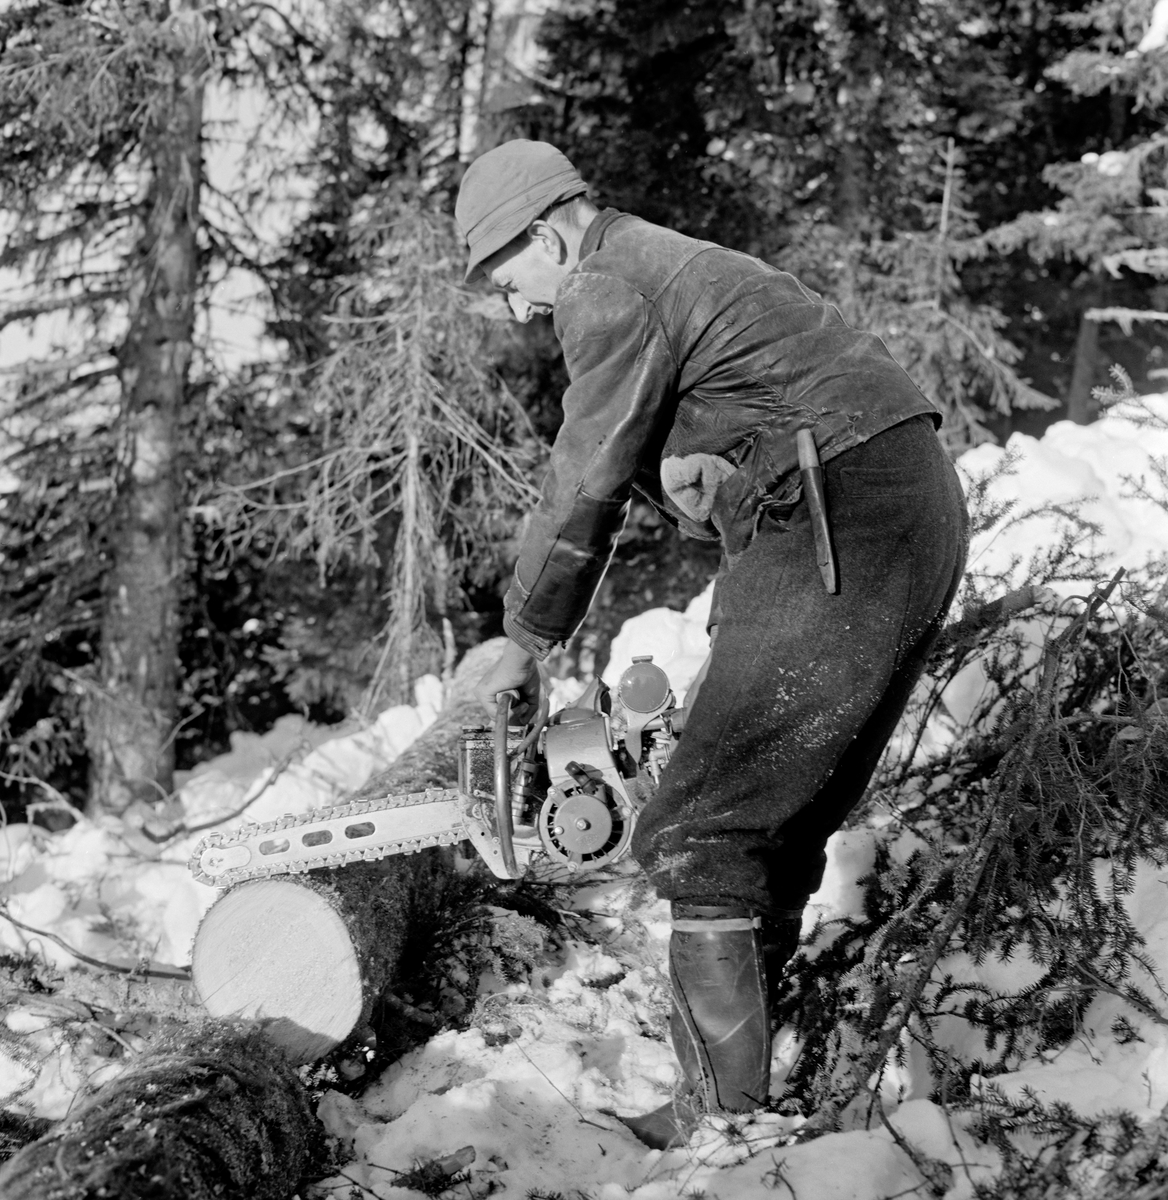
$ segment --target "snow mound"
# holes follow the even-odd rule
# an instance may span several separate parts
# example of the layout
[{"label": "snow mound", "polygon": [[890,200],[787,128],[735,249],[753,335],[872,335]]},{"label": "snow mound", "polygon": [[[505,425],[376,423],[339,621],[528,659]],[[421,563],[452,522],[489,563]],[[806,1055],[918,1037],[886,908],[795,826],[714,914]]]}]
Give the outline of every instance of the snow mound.
[{"label": "snow mound", "polygon": [[1085,426],[1066,421],[1053,423],[1040,439],[1021,434],[1012,435],[1004,448],[986,444],[964,453],[956,464],[966,482],[995,473],[1013,457],[1014,465],[992,482],[987,495],[994,502],[1013,502],[1014,510],[1002,525],[974,537],[970,552],[969,569],[989,575],[1004,575],[1014,587],[1026,581],[1026,566],[1056,544],[1064,532],[1083,522],[1078,539],[1084,552],[1098,553],[1101,571],[1109,573],[1121,565],[1133,571],[1168,553],[1168,496],[1157,478],[1154,466],[1168,462],[1168,396],[1156,396],[1113,408],[1099,421]]}]

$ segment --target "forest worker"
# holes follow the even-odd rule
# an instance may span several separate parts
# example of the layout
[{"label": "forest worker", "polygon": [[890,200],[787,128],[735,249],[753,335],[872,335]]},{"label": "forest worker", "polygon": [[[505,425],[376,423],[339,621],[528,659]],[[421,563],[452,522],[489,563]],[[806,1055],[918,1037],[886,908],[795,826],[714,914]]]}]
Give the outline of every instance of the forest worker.
[{"label": "forest worker", "polygon": [[[528,523],[505,604],[506,647],[477,690],[489,711],[498,692],[516,689],[524,712],[538,701],[538,662],[578,630],[606,570],[636,489],[689,536],[721,540],[723,555],[709,620],[713,647],[680,743],[637,824],[632,851],[671,910],[672,1039],[685,1082],[670,1104],[626,1123],[650,1146],[678,1145],[687,1139],[703,1110],[748,1111],[767,1099],[771,1035],[769,1005],[783,964],[797,947],[802,907],[822,881],[825,842],[860,799],[950,605],[964,564],[968,524],[959,481],[935,433],[940,416],[875,336],[849,328],[836,309],[791,276],[757,259],[590,203],[582,177],[564,155],[547,143],[513,139],[475,159],[462,180],[455,215],[469,249],[468,281],[481,273],[505,295],[518,321],[552,313],[570,381],[542,495]],[[821,463],[829,534],[804,486],[816,476],[814,461],[798,454],[810,444]]]}]

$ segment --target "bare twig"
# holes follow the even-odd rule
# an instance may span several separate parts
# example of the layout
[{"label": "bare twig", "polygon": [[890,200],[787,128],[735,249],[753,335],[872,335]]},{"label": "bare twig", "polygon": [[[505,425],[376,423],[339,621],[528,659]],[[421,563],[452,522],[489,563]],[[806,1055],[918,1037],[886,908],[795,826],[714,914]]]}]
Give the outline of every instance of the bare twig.
[{"label": "bare twig", "polygon": [[943,1196],[948,1189],[949,1181],[941,1178],[941,1173],[929,1165],[930,1161],[898,1131],[888,1118],[878,1092],[874,1092],[875,1108],[881,1122],[897,1146],[911,1161],[921,1175],[931,1194],[937,1197]]},{"label": "bare twig", "polygon": [[1063,650],[1083,634],[1096,613],[1108,600],[1126,573],[1126,569],[1120,566],[1108,583],[1094,590],[1084,608],[1062,632],[1048,642],[1043,655],[1041,674],[1037,695],[1040,702],[1049,703],[1054,687],[1058,666]]},{"label": "bare twig", "polygon": [[515,1048],[519,1050],[527,1060],[576,1113],[581,1121],[596,1128],[607,1130],[608,1127],[585,1117],[580,1109],[555,1083],[539,1066],[519,1043],[515,1042]]},{"label": "bare twig", "polygon": [[207,821],[193,825],[183,825],[168,839],[168,843],[182,837],[216,827],[245,813],[282,774],[300,753],[301,747],[289,752],[275,767],[258,791],[251,795],[237,808]]},{"label": "bare twig", "polygon": [[1140,997],[1117,986],[1106,979],[1087,963],[1077,963],[1076,972],[1090,985],[1117,997],[1134,1008],[1153,1023],[1162,1026],[1168,1026],[1168,1020],[1155,1005]]},{"label": "bare twig", "polygon": [[135,977],[176,979],[186,981],[191,979],[189,972],[164,970],[160,968],[128,967],[106,962],[88,955],[71,946],[54,933],[30,926],[11,916],[6,904],[0,903],[0,916],[16,927],[36,936],[46,938],[56,944],[81,961],[106,971]]}]

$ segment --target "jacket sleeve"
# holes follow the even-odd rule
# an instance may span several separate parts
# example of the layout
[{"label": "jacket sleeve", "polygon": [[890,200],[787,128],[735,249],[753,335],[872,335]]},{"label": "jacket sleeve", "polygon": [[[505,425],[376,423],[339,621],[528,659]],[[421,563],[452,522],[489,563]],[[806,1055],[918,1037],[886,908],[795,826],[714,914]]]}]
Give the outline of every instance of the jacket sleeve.
[{"label": "jacket sleeve", "polygon": [[513,580],[505,599],[504,627],[509,637],[540,659],[573,635],[584,618],[606,570],[626,518],[633,480],[660,423],[663,410],[675,400],[677,371],[672,352],[655,310],[640,293],[618,278],[579,270],[564,281],[557,296],[555,321],[571,383],[563,398],[564,420],[551,452],[550,465],[539,503],[532,514],[520,550]]}]

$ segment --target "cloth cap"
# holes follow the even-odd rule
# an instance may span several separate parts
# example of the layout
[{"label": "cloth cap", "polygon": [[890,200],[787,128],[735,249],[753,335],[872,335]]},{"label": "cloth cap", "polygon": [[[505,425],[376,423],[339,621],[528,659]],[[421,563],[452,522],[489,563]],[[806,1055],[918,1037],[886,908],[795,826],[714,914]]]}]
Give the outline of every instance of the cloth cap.
[{"label": "cloth cap", "polygon": [[584,193],[587,186],[575,167],[557,148],[545,142],[515,139],[486,152],[469,165],[462,180],[455,208],[456,221],[471,253],[465,277],[468,282],[477,272],[482,261],[505,246],[551,205]]}]

